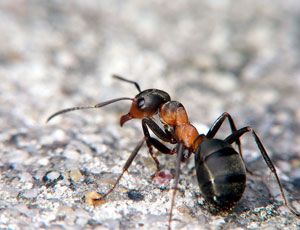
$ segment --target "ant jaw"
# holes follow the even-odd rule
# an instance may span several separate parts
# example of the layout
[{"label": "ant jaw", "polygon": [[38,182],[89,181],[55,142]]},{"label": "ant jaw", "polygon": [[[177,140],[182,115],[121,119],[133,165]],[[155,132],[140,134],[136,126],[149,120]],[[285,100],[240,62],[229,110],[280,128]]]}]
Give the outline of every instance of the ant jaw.
[{"label": "ant jaw", "polygon": [[121,115],[120,122],[120,126],[122,127],[124,123],[128,121],[129,120],[133,119],[134,118],[132,114],[130,113],[127,114],[122,116]]}]

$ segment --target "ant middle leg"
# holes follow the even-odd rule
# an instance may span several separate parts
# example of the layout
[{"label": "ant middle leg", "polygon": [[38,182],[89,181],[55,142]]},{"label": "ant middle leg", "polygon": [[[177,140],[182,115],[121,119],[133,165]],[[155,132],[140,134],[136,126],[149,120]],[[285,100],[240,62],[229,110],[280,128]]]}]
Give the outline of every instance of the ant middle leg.
[{"label": "ant middle leg", "polygon": [[176,152],[177,152],[176,168],[175,177],[174,185],[174,189],[171,202],[171,205],[169,217],[169,224],[168,229],[171,230],[173,211],[173,210],[175,203],[175,199],[178,188],[179,177],[180,173],[180,165],[184,150],[184,146],[183,142],[179,142],[177,148]]},{"label": "ant middle leg", "polygon": [[247,126],[236,131],[230,135],[224,140],[230,144],[231,144],[241,137],[242,135],[246,133],[251,132],[254,139],[258,147],[265,162],[269,168],[271,172],[275,175],[276,180],[279,186],[282,197],[283,197],[284,203],[289,209],[290,211],[298,217],[300,217],[300,213],[290,206],[288,202],[284,191],[278,175],[276,169],[266,151],[261,141],[254,130],[249,126]]},{"label": "ant middle leg", "polygon": [[171,137],[169,133],[165,133],[152,119],[148,117],[144,117],[142,120],[142,126],[147,145],[151,156],[155,162],[157,168],[155,173],[155,177],[157,175],[160,169],[160,164],[158,160],[153,151],[153,147],[154,147],[160,152],[164,154],[174,154],[174,150],[173,149],[169,149],[168,147],[158,140],[150,136],[150,134],[148,128],[149,127],[152,132],[160,139],[164,141],[169,143],[173,143],[174,141],[172,137]]},{"label": "ant middle leg", "polygon": [[[226,112],[225,112],[220,116],[218,118],[213,124],[208,132],[207,131],[206,137],[209,138],[209,139],[214,137],[219,130],[222,125],[227,117],[232,133],[236,131],[237,131],[236,125],[235,124],[230,114]],[[235,141],[235,142],[238,146],[239,152],[241,156],[242,154],[241,143],[238,137]]]}]

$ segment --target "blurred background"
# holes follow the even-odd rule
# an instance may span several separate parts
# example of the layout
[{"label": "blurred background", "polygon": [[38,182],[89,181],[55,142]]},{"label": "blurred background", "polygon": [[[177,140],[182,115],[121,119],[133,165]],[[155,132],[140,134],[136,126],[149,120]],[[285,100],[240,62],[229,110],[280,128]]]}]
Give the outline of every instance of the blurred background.
[{"label": "blurred background", "polygon": [[[300,166],[300,26],[300,2],[296,0],[239,0],[186,0],[122,1],[118,0],[102,1],[90,0],[78,1],[1,0],[0,5],[0,142],[0,161],[2,180],[8,190],[2,189],[2,206],[12,210],[12,203],[25,204],[22,200],[15,201],[16,197],[24,193],[24,183],[12,195],[11,182],[15,177],[23,183],[30,181],[39,195],[44,192],[34,183],[39,180],[39,167],[62,172],[68,163],[55,164],[55,146],[50,150],[45,147],[59,142],[63,161],[69,157],[63,155],[63,150],[76,135],[87,143],[102,142],[101,148],[109,152],[113,148],[131,150],[142,136],[140,124],[137,120],[120,129],[119,116],[128,112],[129,102],[120,102],[99,111],[73,112],[46,125],[45,121],[50,114],[62,108],[84,105],[91,105],[117,97],[133,97],[138,93],[134,86],[111,78],[114,73],[138,82],[142,89],[155,88],[167,91],[173,99],[183,103],[193,123],[200,126],[209,127],[225,110],[232,115],[238,128],[251,125],[261,138],[287,186],[299,210]],[[255,169],[264,163],[257,159],[260,155],[251,136],[247,135],[243,141],[246,157]],[[87,171],[100,165],[87,166],[92,157],[73,159],[71,165]],[[2,221],[3,226],[19,226],[12,218],[10,222]],[[123,155],[115,172],[119,172],[126,159]],[[220,133],[223,138],[229,134],[227,124]],[[23,182],[20,173],[25,171],[29,174]],[[295,220],[289,227],[296,228],[300,221]],[[238,226],[252,226],[250,221]],[[149,178],[151,174],[150,169],[144,173]],[[186,167],[193,168],[193,159]],[[165,228],[168,219],[164,216],[163,222]],[[128,228],[118,224],[111,227]],[[144,149],[144,156],[149,157]],[[46,221],[46,226],[52,226]],[[199,206],[196,211],[201,212]],[[199,222],[199,218],[192,221]]]}]

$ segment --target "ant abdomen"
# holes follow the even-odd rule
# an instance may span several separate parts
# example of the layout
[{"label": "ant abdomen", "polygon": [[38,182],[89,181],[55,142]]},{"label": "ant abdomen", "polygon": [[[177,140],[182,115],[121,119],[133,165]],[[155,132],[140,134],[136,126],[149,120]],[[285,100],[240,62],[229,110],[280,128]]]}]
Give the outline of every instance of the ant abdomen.
[{"label": "ant abdomen", "polygon": [[200,144],[195,154],[195,164],[199,186],[205,199],[211,204],[215,206],[220,210],[224,210],[229,209],[235,205],[241,198],[246,186],[246,171],[245,166],[241,157],[231,146],[230,144],[222,140],[216,139],[208,139]]}]

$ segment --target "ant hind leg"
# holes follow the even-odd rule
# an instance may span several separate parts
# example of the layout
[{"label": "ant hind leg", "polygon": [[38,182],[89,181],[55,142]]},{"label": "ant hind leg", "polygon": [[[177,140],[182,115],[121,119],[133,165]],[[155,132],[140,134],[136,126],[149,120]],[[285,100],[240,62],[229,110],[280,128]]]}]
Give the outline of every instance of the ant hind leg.
[{"label": "ant hind leg", "polygon": [[249,126],[247,126],[236,131],[226,138],[225,141],[231,144],[236,141],[236,139],[240,138],[243,134],[250,132],[251,132],[254,139],[258,147],[265,162],[271,171],[275,176],[277,183],[279,186],[282,197],[284,201],[285,206],[289,208],[290,211],[298,217],[300,217],[300,213],[290,206],[287,199],[278,175],[276,169],[266,151],[261,141],[254,130]]}]

